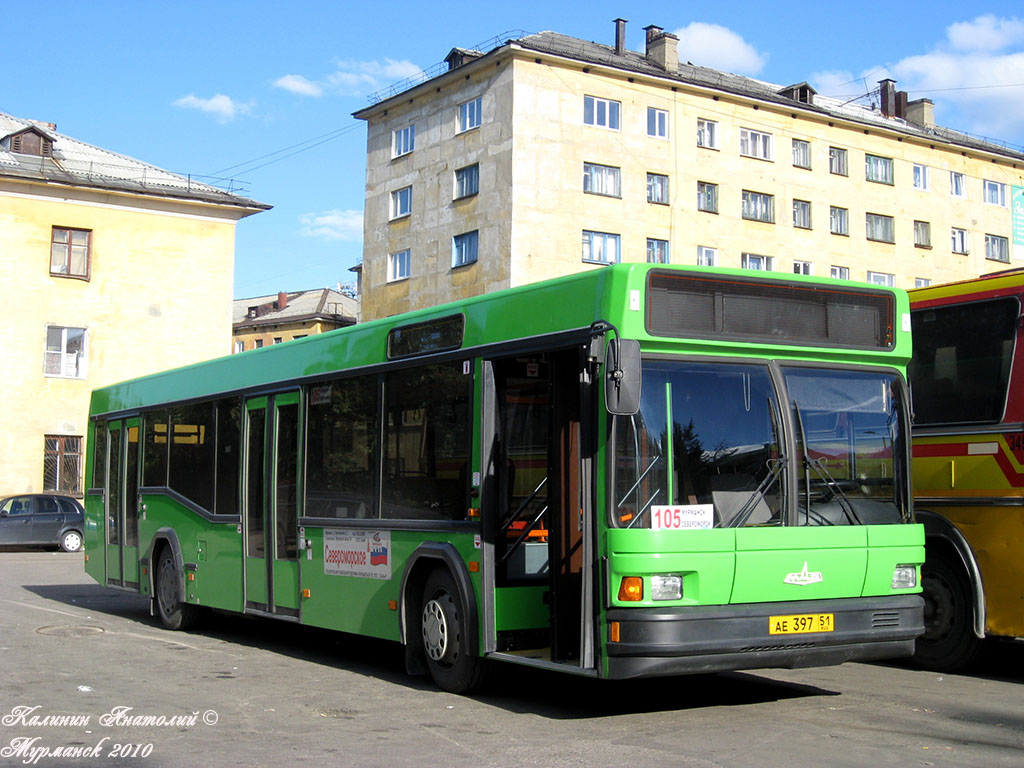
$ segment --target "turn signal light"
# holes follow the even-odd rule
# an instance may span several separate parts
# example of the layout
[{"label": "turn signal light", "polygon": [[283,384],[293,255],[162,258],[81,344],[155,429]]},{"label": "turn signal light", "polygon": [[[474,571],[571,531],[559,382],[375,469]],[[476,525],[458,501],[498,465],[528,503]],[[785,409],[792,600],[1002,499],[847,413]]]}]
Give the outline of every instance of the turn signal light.
[{"label": "turn signal light", "polygon": [[618,598],[621,601],[643,601],[643,579],[640,577],[633,577],[623,577],[620,583]]}]

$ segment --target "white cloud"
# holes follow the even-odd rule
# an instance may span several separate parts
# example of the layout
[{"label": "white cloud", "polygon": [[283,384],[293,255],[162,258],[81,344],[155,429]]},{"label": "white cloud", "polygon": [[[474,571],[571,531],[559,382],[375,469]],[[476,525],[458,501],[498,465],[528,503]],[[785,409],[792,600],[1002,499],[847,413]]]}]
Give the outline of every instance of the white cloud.
[{"label": "white cloud", "polygon": [[1024,42],[1024,20],[1013,18],[998,18],[992,14],[976,17],[973,21],[953,23],[947,30],[947,37],[952,47],[957,50],[970,51],[985,51],[992,52],[1001,50],[1012,44]]},{"label": "white cloud", "polygon": [[736,33],[722,26],[699,22],[694,22],[674,32],[679,38],[679,56],[681,60],[740,74],[755,75],[763,69],[767,61],[767,55],[759,52]]},{"label": "white cloud", "polygon": [[174,106],[182,108],[195,109],[214,115],[219,122],[223,123],[230,122],[239,114],[247,114],[251,108],[249,104],[238,102],[223,94],[217,94],[211,98],[205,99],[191,94],[173,101]]},{"label": "white cloud", "polygon": [[281,77],[274,81],[273,85],[284,90],[300,95],[318,97],[322,95],[323,91],[322,87],[318,84],[307,79],[300,75],[289,74]]},{"label": "white cloud", "polygon": [[361,241],[363,234],[363,216],[362,211],[334,209],[318,213],[302,214],[301,219],[301,227],[300,232],[303,236],[329,240],[352,241]]}]

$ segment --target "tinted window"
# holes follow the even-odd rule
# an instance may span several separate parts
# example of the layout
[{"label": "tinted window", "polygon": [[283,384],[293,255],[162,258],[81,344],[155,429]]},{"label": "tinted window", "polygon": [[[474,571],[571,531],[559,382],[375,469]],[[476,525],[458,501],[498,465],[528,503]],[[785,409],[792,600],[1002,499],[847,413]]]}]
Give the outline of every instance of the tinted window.
[{"label": "tinted window", "polygon": [[92,488],[103,488],[105,483],[106,465],[107,452],[106,449],[107,425],[105,421],[96,421],[94,425],[93,468],[93,475]]},{"label": "tinted window", "polygon": [[240,401],[236,399],[221,400],[217,405],[217,426],[216,514],[239,514],[238,496],[239,488],[240,426]]},{"label": "tinted window", "polygon": [[143,468],[143,486],[160,487],[167,485],[167,466],[168,458],[167,423],[168,415],[167,410],[145,414],[144,425]]},{"label": "tinted window", "polygon": [[202,508],[213,511],[215,460],[215,412],[213,403],[174,407],[170,410],[171,436],[169,467],[169,487]]},{"label": "tinted window", "polygon": [[58,501],[63,512],[66,518],[75,517],[81,514],[80,508],[70,499],[64,498],[60,498]]}]

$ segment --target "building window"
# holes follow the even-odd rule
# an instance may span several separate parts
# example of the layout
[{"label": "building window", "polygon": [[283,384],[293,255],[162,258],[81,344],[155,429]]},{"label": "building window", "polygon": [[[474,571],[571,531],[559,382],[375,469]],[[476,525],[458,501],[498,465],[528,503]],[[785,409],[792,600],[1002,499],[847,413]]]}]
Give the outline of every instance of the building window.
[{"label": "building window", "polygon": [[470,264],[476,262],[478,257],[478,230],[454,236],[453,243],[452,268]]},{"label": "building window", "polygon": [[772,195],[744,190],[742,192],[742,216],[744,219],[760,221],[774,223],[774,198]]},{"label": "building window", "polygon": [[649,107],[647,111],[647,130],[648,136],[665,139],[668,139],[668,112],[665,110]]},{"label": "building window", "polygon": [[966,197],[965,178],[963,173],[957,172],[950,172],[950,188],[952,196],[962,198]]},{"label": "building window", "polygon": [[90,255],[91,231],[85,230],[53,227],[51,241],[50,274],[55,276],[83,278],[88,279],[90,275]]},{"label": "building window", "polygon": [[244,351],[245,345],[244,341],[239,340],[233,342],[233,354],[240,353]]},{"label": "building window", "polygon": [[479,188],[479,164],[475,164],[455,170],[455,187],[454,198],[459,199],[472,196],[478,194]]},{"label": "building window", "polygon": [[849,268],[844,266],[838,266],[834,265],[830,267],[830,277],[834,279],[850,280]]},{"label": "building window", "polygon": [[929,189],[929,170],[927,166],[920,164],[914,164],[913,169],[913,185],[915,189],[926,191]]},{"label": "building window", "polygon": [[409,186],[401,189],[392,191],[391,196],[391,219],[395,219],[411,215],[412,205],[412,201],[411,197],[412,187]]},{"label": "building window", "polygon": [[82,436],[44,435],[44,469],[43,490],[67,493],[76,495],[81,494],[81,482],[83,467]]},{"label": "building window", "polygon": [[890,243],[894,243],[894,217],[868,213],[866,215],[866,236],[868,240]]},{"label": "building window", "polygon": [[697,186],[697,210],[716,213],[718,212],[718,185],[711,183],[698,181]]},{"label": "building window", "polygon": [[607,128],[613,130],[619,130],[620,124],[620,106],[619,102],[591,96],[584,96],[584,124]]},{"label": "building window", "polygon": [[832,174],[848,176],[847,150],[835,147],[830,147],[829,152],[829,169]]},{"label": "building window", "polygon": [[585,162],[583,168],[583,189],[585,193],[616,197],[621,197],[621,180],[620,168]]},{"label": "building window", "polygon": [[883,286],[890,287],[894,286],[894,275],[892,274],[869,271],[867,273],[867,281],[870,283]]},{"label": "building window", "polygon": [[929,287],[931,284],[931,279],[927,278],[915,277],[915,288],[920,288]]},{"label": "building window", "polygon": [[985,236],[985,259],[1006,263],[1010,261],[1009,255],[1008,238],[1006,237],[987,234]]},{"label": "building window", "polygon": [[697,246],[697,265],[713,267],[717,265],[717,249],[715,248],[703,246]]},{"label": "building window", "polygon": [[849,234],[848,225],[848,209],[839,207],[832,206],[830,209],[830,232],[833,234],[846,236]]},{"label": "building window", "polygon": [[387,270],[387,282],[393,282],[406,279],[410,276],[410,249],[405,249],[388,255]]},{"label": "building window", "polygon": [[812,275],[812,263],[808,261],[794,261],[793,266],[793,273],[801,275]]},{"label": "building window", "polygon": [[925,221],[914,221],[914,243],[916,247],[931,248],[930,223]]},{"label": "building window", "polygon": [[647,262],[655,264],[669,264],[669,241],[657,239],[647,238]]},{"label": "building window", "polygon": [[797,228],[811,229],[811,204],[809,201],[797,200],[793,200],[793,226]]},{"label": "building window", "polygon": [[966,230],[957,228],[951,228],[951,248],[953,253],[965,255],[969,253],[968,246],[968,238]]},{"label": "building window", "polygon": [[764,271],[773,271],[774,265],[774,257],[747,253],[743,253],[741,257],[741,264],[744,269]]},{"label": "building window", "polygon": [[46,328],[46,345],[44,357],[44,376],[80,379],[86,379],[88,346],[87,341],[87,329],[49,325]]},{"label": "building window", "polygon": [[1003,207],[1007,207],[1007,184],[986,180],[983,182],[984,196],[985,203]]},{"label": "building window", "polygon": [[769,161],[773,160],[773,138],[772,134],[741,127],[740,132],[740,155]]},{"label": "building window", "polygon": [[584,230],[582,244],[583,248],[582,261],[590,263],[612,264],[620,262],[620,235],[615,234]]},{"label": "building window", "polygon": [[273,337],[272,342],[274,344],[281,344],[283,341],[283,337]]},{"label": "building window", "polygon": [[404,128],[393,131],[393,157],[398,157],[410,153],[414,150],[415,130],[415,126],[411,125]]},{"label": "building window", "polygon": [[263,348],[264,344],[264,340],[260,338],[254,340],[254,349],[258,349]]},{"label": "building window", "polygon": [[705,119],[698,118],[697,123],[697,146],[706,148],[713,149],[718,149],[718,122]]},{"label": "building window", "polygon": [[647,201],[651,203],[668,204],[669,200],[668,184],[669,180],[667,175],[647,173]]},{"label": "building window", "polygon": [[865,157],[865,168],[866,180],[878,183],[893,184],[893,160],[889,158],[866,154]]},{"label": "building window", "polygon": [[792,139],[793,165],[796,167],[811,169],[811,152],[810,143],[804,140]]},{"label": "building window", "polygon": [[482,98],[479,97],[459,106],[459,133],[464,132],[481,126],[482,102]]}]

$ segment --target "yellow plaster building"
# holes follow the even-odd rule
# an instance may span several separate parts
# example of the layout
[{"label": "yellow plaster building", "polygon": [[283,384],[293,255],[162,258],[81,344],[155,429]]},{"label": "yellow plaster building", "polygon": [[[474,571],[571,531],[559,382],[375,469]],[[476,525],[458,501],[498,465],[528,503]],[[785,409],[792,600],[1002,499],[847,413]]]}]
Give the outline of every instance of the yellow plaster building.
[{"label": "yellow plaster building", "polygon": [[234,300],[233,308],[233,353],[259,348],[333,330],[357,323],[359,303],[353,298],[329,288],[311,290],[278,293],[273,295]]},{"label": "yellow plaster building", "polygon": [[270,207],[56,133],[54,125],[31,122],[0,113],[0,277],[7,299],[0,334],[0,355],[4,361],[7,408],[0,436],[0,494],[58,490],[80,494],[90,391],[95,387],[224,354],[230,337],[235,227],[237,220]]},{"label": "yellow plaster building", "polygon": [[649,26],[644,53],[625,50],[625,22],[616,19],[615,45],[592,43],[551,32],[500,40],[487,52],[453,49],[438,74],[398,85],[356,116],[368,125],[363,261],[359,273],[363,320],[617,262],[663,261],[803,273],[911,287],[970,277],[1012,266],[1011,196],[1022,183],[1024,154],[936,125],[930,100],[908,101],[891,80],[881,81],[871,104],[848,104],[816,94],[806,83],[783,87],[690,64],[674,36]]}]

